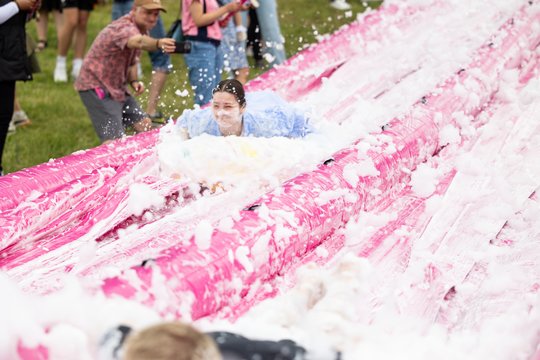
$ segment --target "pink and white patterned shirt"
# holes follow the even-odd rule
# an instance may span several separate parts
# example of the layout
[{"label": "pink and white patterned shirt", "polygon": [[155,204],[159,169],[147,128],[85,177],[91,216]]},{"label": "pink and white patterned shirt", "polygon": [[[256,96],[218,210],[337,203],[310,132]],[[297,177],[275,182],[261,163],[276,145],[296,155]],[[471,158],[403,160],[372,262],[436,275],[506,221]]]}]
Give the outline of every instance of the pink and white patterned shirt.
[{"label": "pink and white patterned shirt", "polygon": [[100,32],[94,41],[88,53],[85,57],[80,73],[75,83],[76,90],[81,91],[89,90],[97,88],[101,88],[110,94],[111,98],[117,101],[124,101],[126,96],[127,89],[128,71],[130,67],[134,65],[139,61],[141,49],[131,49],[127,47],[128,39],[136,35],[144,34],[135,24],[132,13],[130,13],[122,17],[111,23]]}]

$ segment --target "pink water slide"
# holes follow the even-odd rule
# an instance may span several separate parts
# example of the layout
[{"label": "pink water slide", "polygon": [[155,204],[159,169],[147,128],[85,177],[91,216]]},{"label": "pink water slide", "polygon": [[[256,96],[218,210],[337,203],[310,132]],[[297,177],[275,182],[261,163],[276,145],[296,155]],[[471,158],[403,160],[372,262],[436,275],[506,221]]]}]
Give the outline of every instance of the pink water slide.
[{"label": "pink water slide", "polygon": [[[70,223],[90,210],[92,201],[103,201],[114,186],[110,182],[111,178],[119,179],[127,173],[134,164],[123,165],[127,162],[135,163],[150,155],[157,140],[157,132],[154,131],[107,145],[83,151],[11,174],[0,179],[0,251],[25,239],[25,243],[37,242],[45,238],[39,234],[49,235],[55,229],[70,227]],[[361,21],[344,28],[335,36],[330,37],[319,44],[309,48],[287,61],[287,65],[282,66],[279,71],[273,70],[250,82],[248,89],[279,88],[284,84],[283,79],[289,79],[287,86],[291,85],[290,69],[298,69],[298,61],[306,69],[324,67],[322,73],[308,70],[292,82],[300,84],[309,83],[311,89],[336,66],[333,61],[342,64],[359,50],[344,45],[363,36],[370,39],[376,39],[384,34],[384,28],[397,24],[410,21],[412,15],[421,9],[417,8],[399,9],[394,5],[367,16]],[[288,92],[290,100],[305,90]],[[54,247],[71,240],[69,238],[49,245]],[[378,32],[373,30],[373,25],[383,23]],[[44,227],[49,221],[56,221],[54,225]],[[79,209],[71,211],[75,205]]]},{"label": "pink water slide", "polygon": [[[540,40],[538,5],[528,4],[510,18],[475,54],[471,63],[460,68],[417,102],[402,116],[389,120],[382,133],[374,135],[378,142],[366,155],[358,151],[362,139],[326,159],[314,171],[298,175],[244,208],[225,231],[216,224],[209,240],[210,248],[202,250],[197,236],[160,251],[158,255],[113,277],[103,279],[102,284],[94,290],[112,297],[118,296],[139,301],[163,314],[195,319],[226,310],[233,318],[259,301],[276,293],[273,279],[310,260],[326,261],[343,248],[345,223],[360,212],[395,208],[399,216],[358,248],[358,254],[376,261],[391,253],[398,254],[394,259],[398,265],[400,256],[407,256],[410,247],[407,241],[390,244],[384,241],[399,227],[423,227],[428,219],[422,217],[425,200],[412,194],[408,184],[411,172],[421,163],[440,151],[439,132],[446,125],[460,126],[451,115],[459,112],[476,119],[481,112],[489,111],[499,87],[503,69],[519,69],[521,84],[526,84],[539,69],[537,48]],[[14,269],[34,260],[51,249],[63,246],[92,231],[97,239],[127,219],[131,214],[122,212],[129,181],[134,169],[146,169],[158,138],[157,133],[152,132],[84,151],[0,178],[0,263],[2,269]],[[299,99],[320,87],[324,78],[329,77],[349,60],[364,50],[349,46],[360,41],[377,41],[390,26],[407,27],[424,8],[401,8],[390,6],[371,13],[296,55],[285,64],[250,82],[248,90],[274,89],[290,100]],[[182,192],[182,184],[149,176],[145,181],[168,196]],[[371,161],[378,172],[378,176],[349,176],[351,169],[367,161]],[[151,236],[174,243],[179,231],[171,226],[159,229]],[[438,184],[436,193],[443,194],[452,182],[456,171],[449,171]],[[341,110],[353,106],[354,97],[344,97],[335,112],[329,111],[326,116],[342,116]],[[450,292],[451,283],[440,280],[436,296],[443,297]],[[473,103],[460,91],[463,87],[476,89],[477,101]],[[323,247],[331,254],[323,259],[314,255],[318,247]],[[96,230],[95,225],[106,220],[107,226]],[[433,268],[433,282],[441,270]],[[21,348],[21,356],[28,358],[27,349]],[[436,317],[440,308],[432,308]]]},{"label": "pink water slide", "polygon": [[[128,218],[130,214],[114,213],[126,198],[128,181],[136,169],[144,168],[150,162],[158,137],[156,131],[118,141],[113,145],[107,145],[75,153],[69,156],[11,174],[0,179],[0,249],[3,253],[2,268],[11,268],[34,259],[40,255],[71,242],[105,219],[110,228],[104,228],[94,236],[98,237]],[[288,60],[286,64],[268,72],[261,77],[250,82],[248,89],[254,90],[273,89],[291,100],[317,88],[323,79],[352,57],[363,52],[357,41],[379,41],[390,27],[408,27],[426,7],[397,7],[393,5],[368,14],[358,21],[346,26],[335,34],[308,48]],[[154,187],[171,194],[179,191],[180,185],[163,180],[154,179]],[[293,88],[310,84],[301,90]],[[110,222],[111,215],[117,218]],[[283,89],[291,89],[284,94]]]},{"label": "pink water slide", "polygon": [[[197,240],[194,236],[189,243],[170,247],[150,261],[126,271],[123,275],[105,280],[102,289],[109,296],[117,295],[143,302],[164,314],[179,316],[189,307],[192,319],[207,316],[225,307],[232,309],[249,307],[256,300],[272,294],[276,290],[266,286],[273,278],[289,270],[291,265],[310,254],[320,245],[336,251],[342,246],[343,238],[340,231],[348,220],[362,210],[382,209],[397,201],[405,203],[400,219],[386,230],[396,229],[422,205],[419,198],[404,199],[410,172],[419,164],[439,151],[439,129],[449,124],[459,127],[451,115],[460,112],[474,118],[489,106],[498,88],[502,71],[506,69],[522,69],[522,82],[527,82],[538,61],[535,50],[540,40],[540,35],[535,26],[540,17],[537,10],[527,5],[503,26],[491,40],[478,50],[472,62],[451,76],[419,101],[404,116],[389,121],[389,125],[381,135],[380,146],[367,154],[379,172],[379,176],[362,176],[353,182],[346,176],[347,168],[365,161],[355,145],[337,152],[314,171],[297,176],[244,209],[229,230],[223,231],[216,225],[211,237],[211,248],[202,252],[196,246]],[[377,251],[385,236],[382,232],[361,250],[362,255],[369,257]],[[477,89],[478,100],[473,104],[458,89],[464,86]],[[437,190],[444,192],[454,173],[450,172]],[[157,234],[162,237],[176,236],[168,228]],[[389,153],[384,150],[395,144],[396,151]],[[163,279],[169,283],[163,287]]]}]

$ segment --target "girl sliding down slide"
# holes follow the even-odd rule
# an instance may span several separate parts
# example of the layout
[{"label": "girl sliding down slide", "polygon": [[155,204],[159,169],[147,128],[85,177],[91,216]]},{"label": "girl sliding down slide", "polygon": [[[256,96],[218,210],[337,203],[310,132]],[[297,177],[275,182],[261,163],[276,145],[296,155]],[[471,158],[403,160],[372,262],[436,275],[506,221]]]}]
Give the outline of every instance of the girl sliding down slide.
[{"label": "girl sliding down slide", "polygon": [[205,133],[216,136],[226,136],[230,135],[243,136],[266,137],[280,136],[294,138],[303,137],[311,132],[308,122],[309,120],[306,114],[288,104],[273,92],[256,92],[248,94],[247,99],[242,85],[238,80],[222,80],[213,91],[213,96],[211,108],[192,110],[185,111],[176,124],[188,139]]},{"label": "girl sliding down slide", "polygon": [[[286,169],[293,168],[309,146],[303,141],[295,140],[305,136],[313,131],[307,113],[287,103],[273,92],[256,92],[245,95],[241,82],[235,80],[224,80],[213,90],[213,100],[211,106],[204,109],[186,110],[175,125],[170,124],[162,132],[158,152],[162,172],[165,176],[188,179],[204,184],[222,184],[227,188],[231,185],[247,181],[258,182],[256,177],[260,178],[271,172],[275,178],[276,168],[280,178],[285,179],[292,175]],[[297,150],[293,154],[283,153],[283,149],[289,149],[293,145]]]}]

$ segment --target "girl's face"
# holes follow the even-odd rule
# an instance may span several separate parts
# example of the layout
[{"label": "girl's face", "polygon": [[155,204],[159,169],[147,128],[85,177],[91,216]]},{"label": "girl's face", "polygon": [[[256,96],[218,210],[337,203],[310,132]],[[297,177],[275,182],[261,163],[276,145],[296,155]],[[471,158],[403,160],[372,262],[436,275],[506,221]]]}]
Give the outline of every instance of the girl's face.
[{"label": "girl's face", "polygon": [[222,131],[239,126],[241,124],[242,118],[245,108],[240,106],[236,98],[233,94],[226,92],[216,92],[213,96],[212,109],[214,117]]}]

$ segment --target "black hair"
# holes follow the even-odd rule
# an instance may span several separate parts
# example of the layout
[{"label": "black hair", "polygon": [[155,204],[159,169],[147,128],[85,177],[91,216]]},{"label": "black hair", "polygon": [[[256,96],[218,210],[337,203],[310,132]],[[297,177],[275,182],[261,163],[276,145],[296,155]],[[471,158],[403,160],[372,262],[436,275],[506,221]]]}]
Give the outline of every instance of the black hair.
[{"label": "black hair", "polygon": [[245,92],[243,86],[241,82],[235,79],[227,79],[219,82],[219,84],[213,89],[212,94],[219,92],[226,92],[234,95],[236,99],[240,106],[240,107],[244,107],[246,105]]}]

